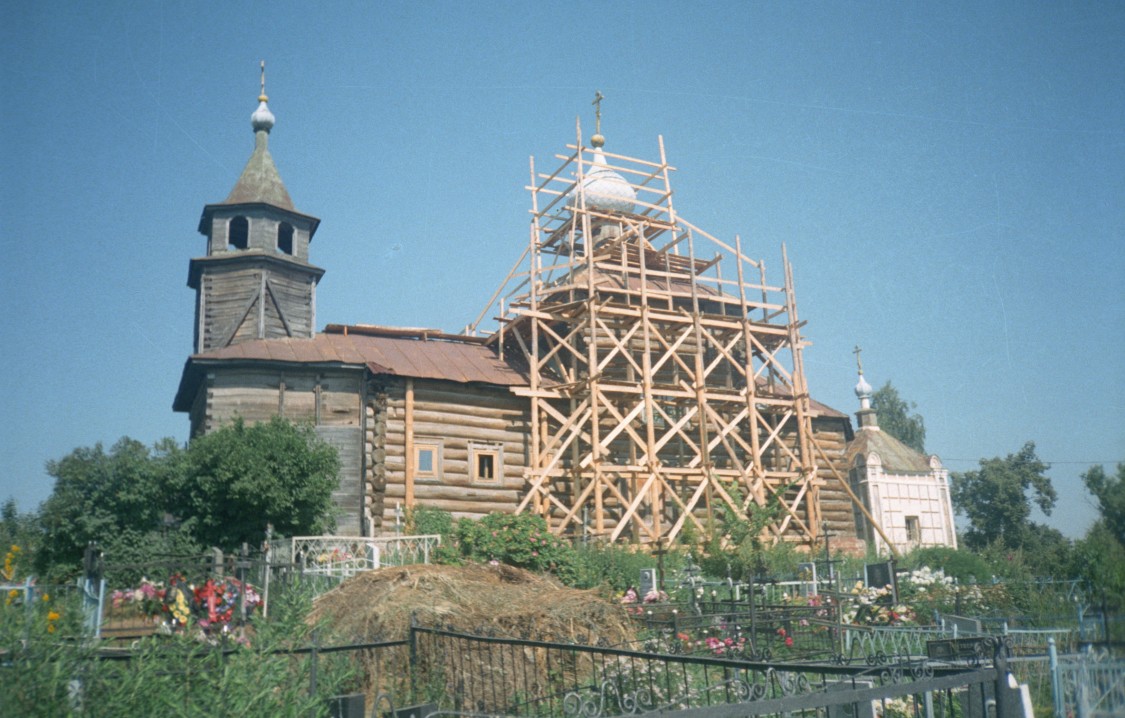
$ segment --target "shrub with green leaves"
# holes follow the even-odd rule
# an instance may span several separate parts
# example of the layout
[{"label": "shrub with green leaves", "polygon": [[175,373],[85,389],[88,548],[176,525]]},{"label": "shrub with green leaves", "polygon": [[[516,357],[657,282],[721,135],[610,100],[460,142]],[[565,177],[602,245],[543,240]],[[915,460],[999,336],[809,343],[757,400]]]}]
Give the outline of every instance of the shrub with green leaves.
[{"label": "shrub with green leaves", "polygon": [[987,561],[970,551],[941,546],[935,546],[916,549],[903,558],[901,563],[905,568],[918,569],[925,567],[942,570],[944,574],[963,584],[978,584],[990,582],[993,572]]},{"label": "shrub with green leaves", "polygon": [[[574,564],[573,579],[567,583],[575,588],[588,588],[607,587],[618,593],[623,593],[627,589],[638,585],[641,569],[658,568],[660,562],[652,552],[653,546],[626,545],[597,542],[574,547]],[[663,556],[664,577],[672,577],[682,566],[685,553],[682,549],[672,549]]]},{"label": "shrub with green leaves", "polygon": [[442,544],[431,554],[431,560],[435,563],[440,564],[455,565],[461,563],[461,558],[457,544],[457,525],[451,513],[440,509],[423,506],[417,506],[408,510],[406,516],[406,532],[411,535],[440,535]]},{"label": "shrub with green leaves", "polygon": [[574,574],[574,551],[569,544],[550,533],[546,521],[540,516],[529,514],[492,513],[477,521],[463,519],[457,523],[457,541],[462,556],[470,560],[484,563],[494,561],[538,572],[548,572],[556,575],[565,581]]}]

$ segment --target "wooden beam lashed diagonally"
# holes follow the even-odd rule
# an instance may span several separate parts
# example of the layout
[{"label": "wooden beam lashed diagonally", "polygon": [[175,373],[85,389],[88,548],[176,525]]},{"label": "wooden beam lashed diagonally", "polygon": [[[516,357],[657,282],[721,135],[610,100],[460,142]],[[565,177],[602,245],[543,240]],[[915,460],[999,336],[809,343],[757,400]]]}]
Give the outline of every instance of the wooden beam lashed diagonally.
[{"label": "wooden beam lashed diagonally", "polygon": [[813,541],[819,530],[817,463],[791,267],[785,257],[780,285],[767,284],[764,263],[746,257],[740,237],[725,243],[679,217],[672,204],[671,172],[661,139],[657,163],[604,152],[597,136],[585,145],[580,129],[557,171],[540,172],[530,163],[531,223],[528,247],[496,294],[505,348],[528,368],[529,387],[513,390],[531,403],[526,490],[517,510],[541,512],[554,532],[646,541],[673,540],[688,526],[703,527],[719,507],[745,518],[754,512],[771,511],[766,533],[779,540]]}]

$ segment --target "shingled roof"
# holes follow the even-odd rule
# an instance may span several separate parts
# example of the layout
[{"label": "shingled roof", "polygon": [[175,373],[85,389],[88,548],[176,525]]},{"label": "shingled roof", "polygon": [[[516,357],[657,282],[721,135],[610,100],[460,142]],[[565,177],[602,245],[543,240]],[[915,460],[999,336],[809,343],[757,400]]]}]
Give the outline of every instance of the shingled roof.
[{"label": "shingled roof", "polygon": [[281,179],[268,148],[268,134],[262,130],[256,133],[254,150],[230,194],[222,204],[237,204],[263,203],[291,211],[296,211],[289,194]]},{"label": "shingled roof", "polygon": [[846,454],[847,466],[853,465],[856,456],[861,454],[865,457],[873,453],[878,454],[884,469],[891,473],[911,473],[928,474],[932,472],[929,458],[910,448],[894,437],[877,428],[866,427],[856,432],[856,436],[848,445]]}]

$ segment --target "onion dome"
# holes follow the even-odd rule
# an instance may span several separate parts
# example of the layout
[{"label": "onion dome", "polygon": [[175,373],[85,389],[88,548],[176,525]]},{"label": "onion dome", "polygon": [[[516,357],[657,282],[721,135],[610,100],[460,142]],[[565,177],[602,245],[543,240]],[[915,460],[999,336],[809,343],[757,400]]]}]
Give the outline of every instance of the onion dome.
[{"label": "onion dome", "polygon": [[255,132],[262,131],[269,132],[275,124],[275,117],[269,109],[267,105],[268,97],[263,94],[259,96],[260,103],[258,107],[251,115],[251,124]]},{"label": "onion dome", "polygon": [[636,192],[629,182],[609,167],[602,149],[605,143],[605,138],[601,133],[601,102],[605,97],[597,90],[593,104],[596,109],[596,129],[590,140],[593,151],[593,159],[584,172],[583,178],[578,189],[569,199],[568,206],[573,208],[579,206],[579,196],[584,198],[585,208],[624,212],[633,212],[636,204]]},{"label": "onion dome", "polygon": [[[585,207],[589,209],[597,209],[621,212],[634,212],[636,200],[636,193],[633,187],[619,174],[609,167],[599,143],[595,145],[593,160],[581,183],[580,191],[585,200]],[[570,199],[569,206],[574,207],[580,206],[577,191]],[[601,135],[595,135],[592,139],[599,139]]]},{"label": "onion dome", "polygon": [[860,403],[860,409],[857,413],[860,429],[869,428],[877,430],[878,426],[876,412],[871,406],[872,386],[865,380],[862,364],[860,347],[856,346],[854,353],[856,354],[859,379],[854,389]]},{"label": "onion dome", "polygon": [[854,389],[856,396],[862,400],[865,398],[869,399],[872,392],[872,388],[865,379],[861,371],[859,375],[859,380]]},{"label": "onion dome", "polygon": [[261,87],[260,94],[258,98],[260,104],[251,117],[251,121],[252,127],[255,132],[264,131],[267,133],[271,130],[275,122],[275,117],[269,109],[267,104],[268,98],[265,92],[265,63],[263,59],[261,63]]}]

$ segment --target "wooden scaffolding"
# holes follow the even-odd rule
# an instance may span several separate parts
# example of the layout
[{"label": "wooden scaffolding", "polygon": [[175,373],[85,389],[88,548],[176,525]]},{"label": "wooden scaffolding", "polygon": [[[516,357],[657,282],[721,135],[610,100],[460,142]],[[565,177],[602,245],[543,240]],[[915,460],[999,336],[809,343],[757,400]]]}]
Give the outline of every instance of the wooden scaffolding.
[{"label": "wooden scaffolding", "polygon": [[[583,144],[581,128],[556,169],[543,174],[531,159],[531,220],[528,246],[469,332],[476,333],[487,316],[500,322],[490,340],[507,360],[526,364],[530,385],[513,390],[530,401],[530,442],[526,490],[517,510],[541,513],[556,533],[648,542],[674,539],[690,525],[697,536],[709,531],[718,512],[762,520],[773,540],[814,541],[819,531],[818,491],[808,396],[802,363],[802,340],[791,270],[783,251],[783,284],[768,285],[764,263],[745,256],[740,238],[724,243],[676,214],[662,137],[659,163],[615,154]],[[590,194],[588,178],[603,179],[608,170],[637,194],[631,210],[609,209]]]}]

